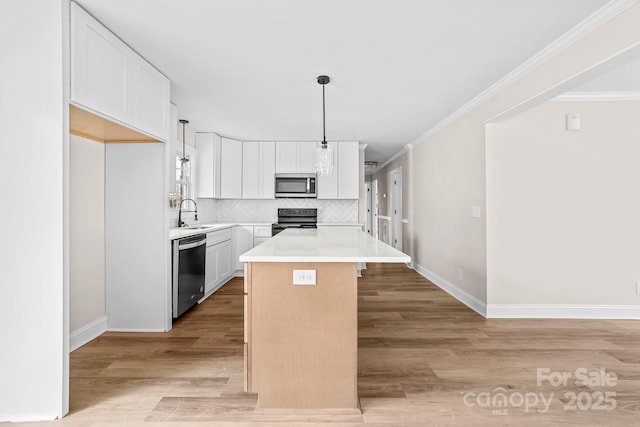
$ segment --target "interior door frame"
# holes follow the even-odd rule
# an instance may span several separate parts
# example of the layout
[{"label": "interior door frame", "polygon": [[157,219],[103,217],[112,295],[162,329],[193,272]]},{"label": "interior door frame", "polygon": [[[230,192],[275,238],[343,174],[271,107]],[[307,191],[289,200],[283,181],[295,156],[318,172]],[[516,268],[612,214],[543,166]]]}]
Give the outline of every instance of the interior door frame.
[{"label": "interior door frame", "polygon": [[373,213],[372,211],[373,207],[372,198],[372,181],[366,181],[365,184],[366,211],[365,218],[365,230],[368,234],[373,235],[373,230],[372,217]]},{"label": "interior door frame", "polygon": [[372,180],[372,200],[373,204],[372,211],[372,236],[379,240],[379,223],[378,219],[379,209],[379,182],[377,178]]},{"label": "interior door frame", "polygon": [[395,248],[401,251],[403,250],[403,229],[402,192],[403,185],[402,178],[402,168],[401,166],[389,172],[390,202],[391,232],[391,245]]}]

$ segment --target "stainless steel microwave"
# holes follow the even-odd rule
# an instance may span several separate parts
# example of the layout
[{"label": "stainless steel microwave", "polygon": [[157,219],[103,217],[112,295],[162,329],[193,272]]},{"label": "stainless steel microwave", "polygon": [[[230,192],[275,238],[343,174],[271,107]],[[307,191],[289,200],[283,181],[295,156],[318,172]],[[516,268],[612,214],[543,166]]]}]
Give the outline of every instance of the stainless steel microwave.
[{"label": "stainless steel microwave", "polygon": [[275,174],[275,198],[316,198],[316,174]]}]

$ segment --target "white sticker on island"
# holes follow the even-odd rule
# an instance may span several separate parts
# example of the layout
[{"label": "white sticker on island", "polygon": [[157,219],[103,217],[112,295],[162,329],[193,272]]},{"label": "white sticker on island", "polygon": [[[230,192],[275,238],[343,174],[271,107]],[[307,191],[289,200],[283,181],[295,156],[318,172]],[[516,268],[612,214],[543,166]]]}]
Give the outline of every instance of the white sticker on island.
[{"label": "white sticker on island", "polygon": [[316,285],[316,270],[293,270],[293,285]]}]

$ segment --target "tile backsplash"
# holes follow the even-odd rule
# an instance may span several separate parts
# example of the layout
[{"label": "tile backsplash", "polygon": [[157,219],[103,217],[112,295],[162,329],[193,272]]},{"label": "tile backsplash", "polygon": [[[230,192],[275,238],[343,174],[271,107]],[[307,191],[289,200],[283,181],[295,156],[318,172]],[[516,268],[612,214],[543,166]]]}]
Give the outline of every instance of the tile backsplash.
[{"label": "tile backsplash", "polygon": [[202,204],[204,214],[199,222],[275,222],[277,218],[277,208],[318,208],[318,222],[358,222],[358,200],[333,200],[299,199],[255,200],[216,200],[198,199],[199,209]]}]

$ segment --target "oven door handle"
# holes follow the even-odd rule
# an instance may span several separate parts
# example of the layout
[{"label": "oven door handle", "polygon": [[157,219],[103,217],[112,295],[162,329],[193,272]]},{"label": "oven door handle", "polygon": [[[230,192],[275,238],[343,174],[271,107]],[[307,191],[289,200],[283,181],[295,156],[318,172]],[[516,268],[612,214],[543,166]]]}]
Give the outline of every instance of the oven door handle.
[{"label": "oven door handle", "polygon": [[190,249],[201,246],[206,244],[206,239],[203,239],[203,240],[191,243],[185,244],[179,244],[178,247],[179,250],[185,250]]}]

